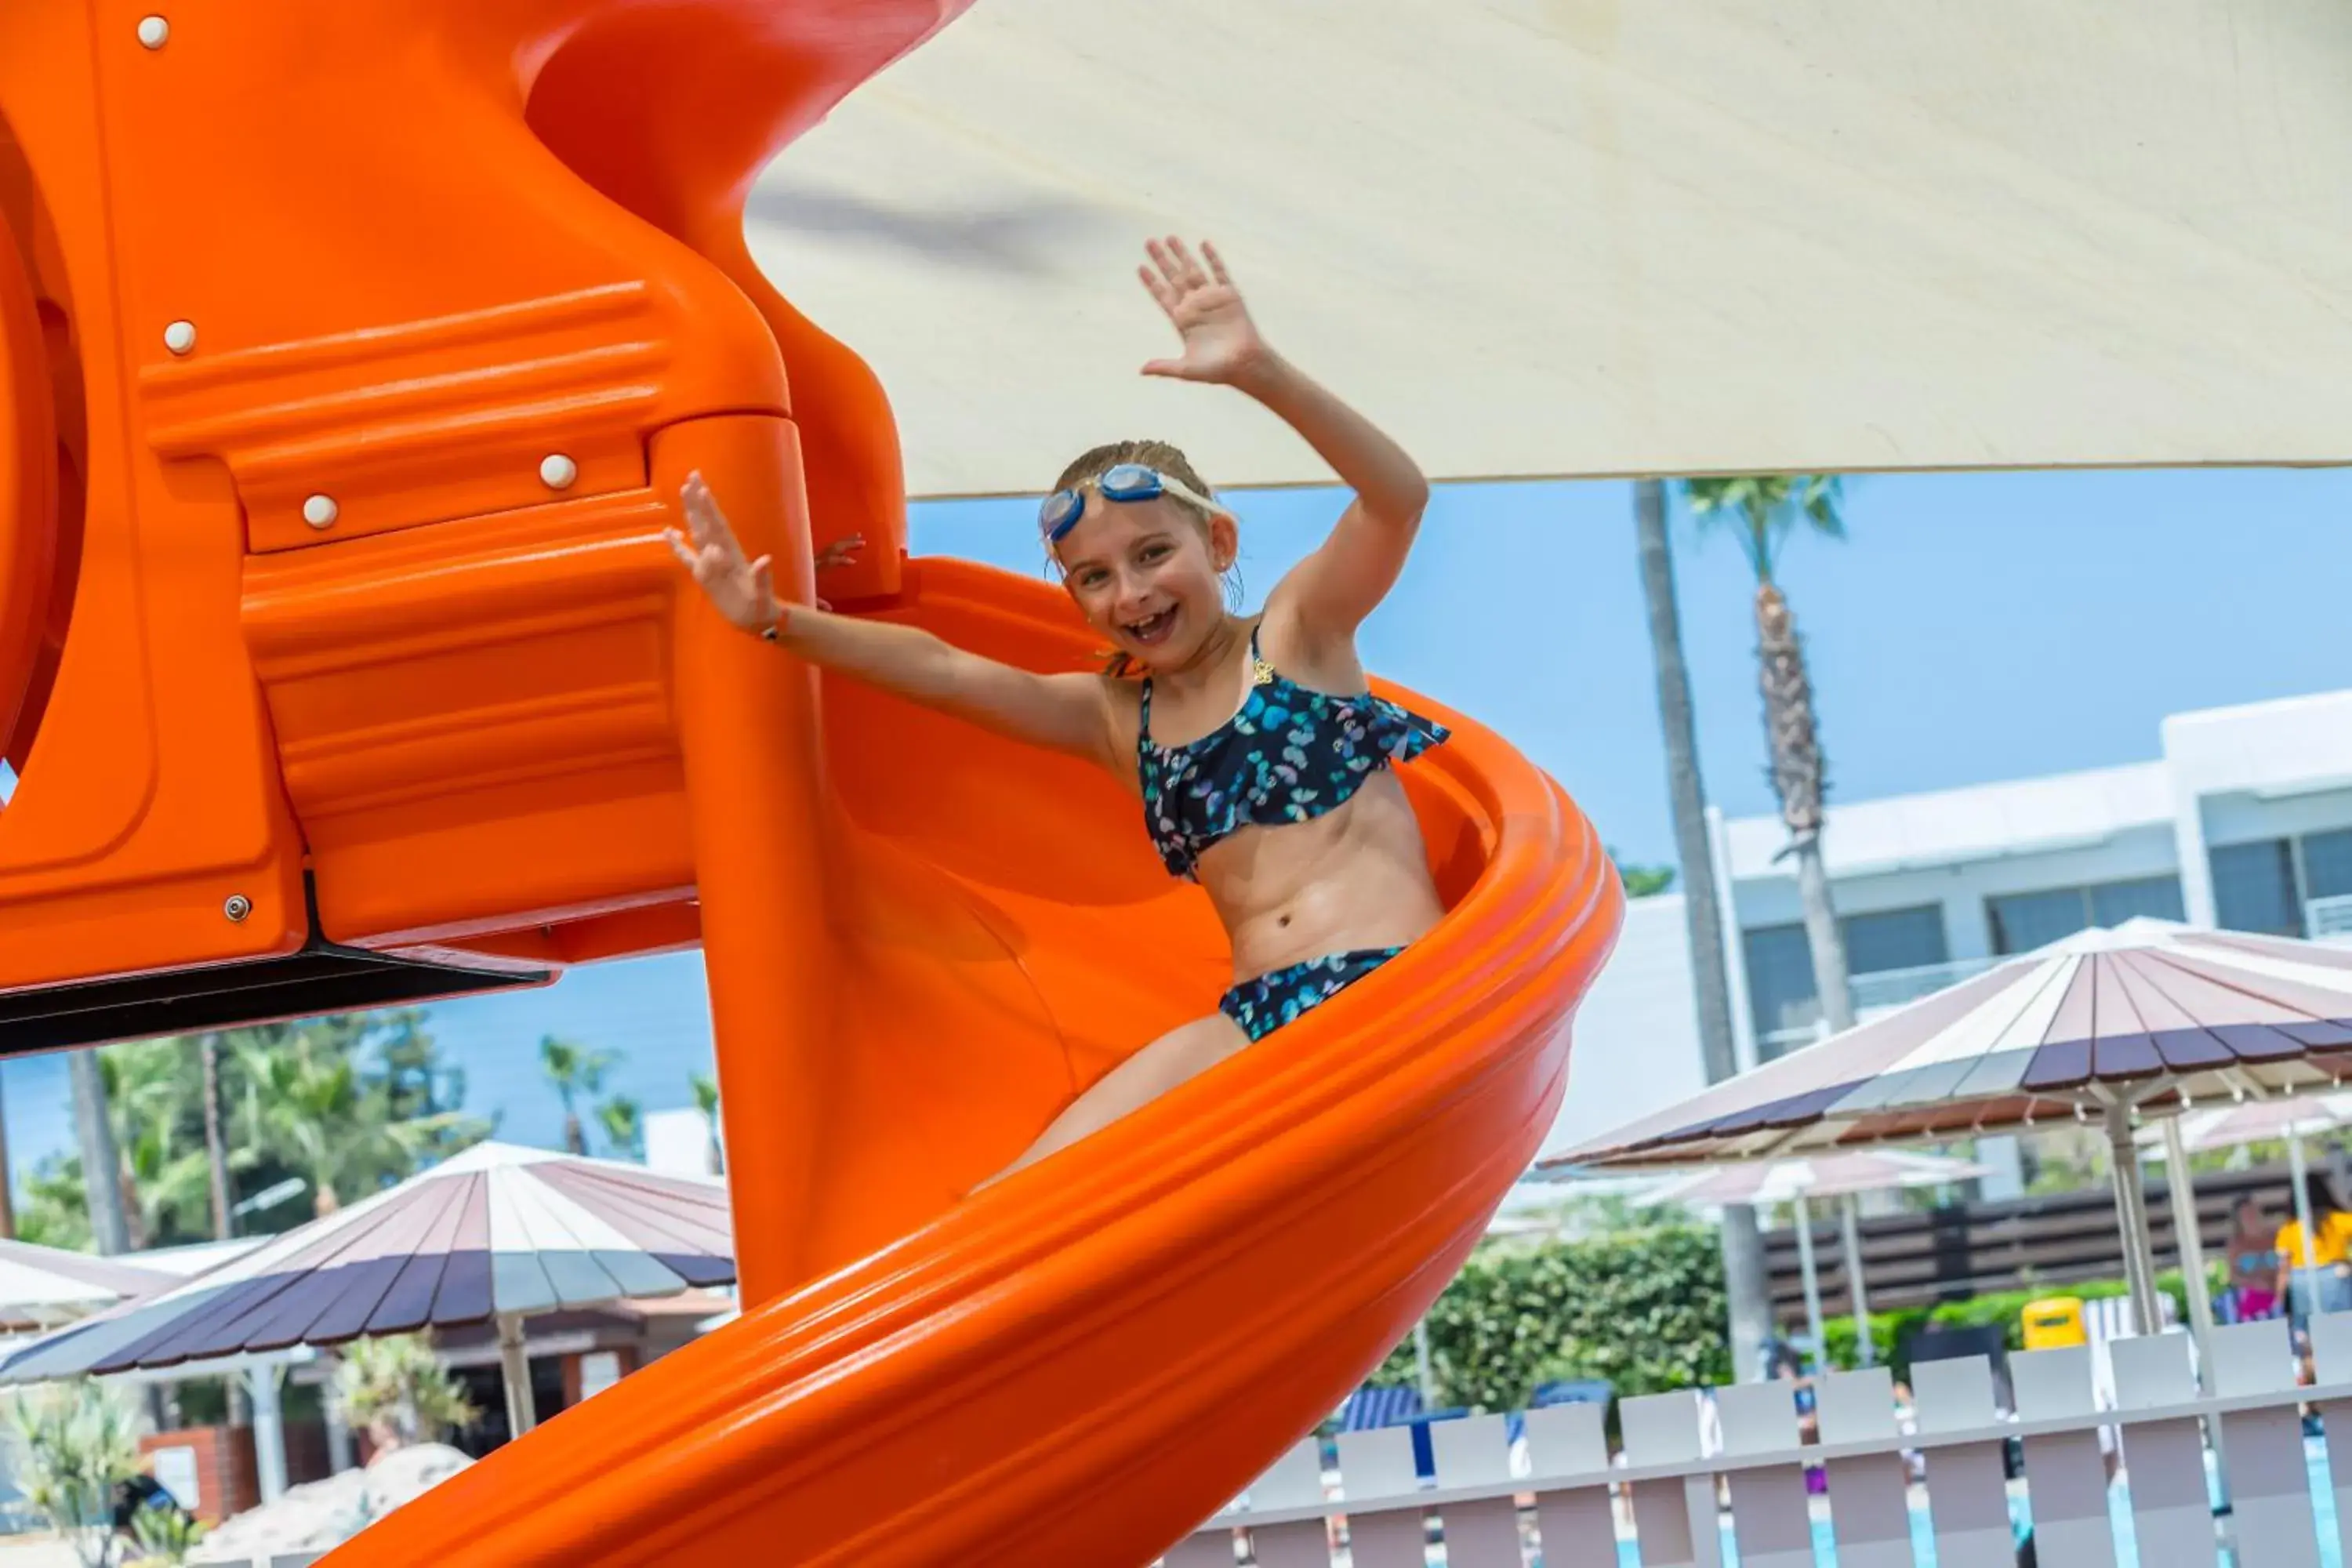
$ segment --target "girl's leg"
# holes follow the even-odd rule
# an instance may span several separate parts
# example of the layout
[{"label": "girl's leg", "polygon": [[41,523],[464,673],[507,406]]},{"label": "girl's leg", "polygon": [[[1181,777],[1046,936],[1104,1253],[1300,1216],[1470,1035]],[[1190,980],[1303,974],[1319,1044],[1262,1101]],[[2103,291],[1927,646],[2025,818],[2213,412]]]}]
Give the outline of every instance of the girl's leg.
[{"label": "girl's leg", "polygon": [[1249,1042],[1238,1026],[1220,1012],[1181,1026],[1143,1047],[1081,1094],[1015,1162],[980,1185],[986,1186],[1098,1131],[1244,1048]]}]

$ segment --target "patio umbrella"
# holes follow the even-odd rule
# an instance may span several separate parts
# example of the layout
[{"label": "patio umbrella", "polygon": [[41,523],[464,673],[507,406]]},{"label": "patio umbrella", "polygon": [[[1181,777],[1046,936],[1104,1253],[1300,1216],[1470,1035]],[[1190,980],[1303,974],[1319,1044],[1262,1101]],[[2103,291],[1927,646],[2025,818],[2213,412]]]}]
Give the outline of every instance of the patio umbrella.
[{"label": "patio umbrella", "polygon": [[175,1275],[102,1257],[11,1239],[0,1240],[0,1333],[52,1327],[130,1299],[151,1293],[175,1283]]},{"label": "patio umbrella", "polygon": [[1947,1184],[1990,1174],[1990,1167],[1963,1160],[1889,1150],[1869,1150],[1717,1167],[1669,1181],[1645,1194],[1645,1202],[1715,1209],[1733,1205],[1762,1206],[1789,1202],[1794,1208],[1803,1293],[1817,1368],[1826,1352],[1810,1203],[1816,1198],[1841,1200],[1844,1266],[1861,1361],[1867,1365],[1874,1359],[1874,1346],[1866,1329],[1868,1311],[1859,1246],[1858,1195],[1865,1192]]},{"label": "patio umbrella", "polygon": [[535,1424],[521,1323],[534,1314],[727,1284],[735,1278],[726,1194],[719,1180],[651,1173],[644,1167],[486,1142],[377,1194],[273,1238],[243,1256],[160,1293],[129,1302],[28,1344],[0,1365],[0,1382],[18,1383],[88,1374],[104,1375],[257,1356],[352,1340],[495,1321],[499,1330],[510,1429],[517,1436]]},{"label": "patio umbrella", "polygon": [[[2136,1120],[2168,1119],[2203,1103],[2337,1089],[2352,1062],[2352,950],[2283,938],[2203,930],[2143,918],[2081,933],[2003,963],[1970,980],[1785,1057],[1566,1152],[1565,1159],[1591,1167],[1663,1167],[1711,1160],[1752,1159],[1892,1142],[1937,1142],[2062,1118],[2099,1119],[2108,1135],[2132,1300],[2142,1332],[2158,1325],[2151,1237],[2133,1145]],[[2202,1265],[2194,1226],[2180,1226],[2184,1259],[2193,1277]],[[2192,1313],[2202,1321],[2203,1291],[2190,1291]]]}]

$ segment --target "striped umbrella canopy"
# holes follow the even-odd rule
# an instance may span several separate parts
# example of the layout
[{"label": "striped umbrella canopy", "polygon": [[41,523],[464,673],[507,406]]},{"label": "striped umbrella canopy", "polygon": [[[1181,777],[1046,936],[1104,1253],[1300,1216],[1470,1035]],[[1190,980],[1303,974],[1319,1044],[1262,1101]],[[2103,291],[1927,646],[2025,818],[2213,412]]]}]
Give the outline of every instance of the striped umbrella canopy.
[{"label": "striped umbrella canopy", "polygon": [[146,1370],[496,1320],[504,1331],[529,1315],[727,1284],[735,1278],[726,1192],[719,1181],[652,1173],[642,1167],[488,1142],[368,1199],[296,1228],[176,1287],[122,1305],[35,1342],[0,1365],[0,1383]]},{"label": "striped umbrella canopy", "polygon": [[1565,1152],[1564,1161],[1591,1167],[1664,1166],[1727,1159],[1750,1159],[1885,1141],[1934,1142],[2096,1110],[2166,1114],[2199,1102],[2336,1088],[2352,1062],[2352,949],[2142,919],[2079,933],[1760,1068]]},{"label": "striped umbrella canopy", "polygon": [[[2252,1142],[2297,1141],[2335,1131],[2352,1124],[2352,1094],[2328,1093],[2246,1100],[2186,1111],[2179,1117],[2179,1132],[2186,1150],[2195,1152],[2231,1149]],[[2142,1132],[2142,1142],[2152,1142],[2159,1130],[2151,1128]]]},{"label": "striped umbrella canopy", "polygon": [[[2338,1089],[2352,1060],[2352,949],[2142,919],[2080,932],[1735,1079],[1563,1154],[1582,1166],[1638,1167],[1782,1155],[1886,1142],[1934,1142],[2096,1112],[2111,1149],[2116,1205],[2137,1318],[2144,1332],[2158,1327],[2151,1227],[2139,1179],[2134,1129],[2140,1119],[2163,1121],[2168,1145],[2177,1143],[2177,1115],[2203,1102]],[[2186,1154],[2171,1157],[2176,1212],[2191,1212]],[[2183,1266],[2193,1277],[2203,1266],[2195,1226],[2180,1230]],[[2190,1302],[2202,1336],[2201,1294]]]},{"label": "striped umbrella canopy", "polygon": [[176,1281],[176,1275],[89,1254],[9,1239],[0,1240],[0,1331],[48,1326],[169,1287]]}]

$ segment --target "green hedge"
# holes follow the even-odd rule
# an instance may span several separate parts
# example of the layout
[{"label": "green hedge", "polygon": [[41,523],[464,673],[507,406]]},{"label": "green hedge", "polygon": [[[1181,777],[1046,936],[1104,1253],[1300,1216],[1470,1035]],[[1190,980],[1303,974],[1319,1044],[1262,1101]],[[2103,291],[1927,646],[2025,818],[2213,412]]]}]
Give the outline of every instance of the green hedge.
[{"label": "green hedge", "polygon": [[[1587,1239],[1487,1248],[1475,1255],[1434,1304],[1427,1319],[1433,1372],[1444,1403],[1493,1411],[1524,1408],[1536,1385],[1559,1379],[1607,1379],[1621,1396],[1727,1381],[1731,1369],[1724,1331],[1727,1305],[1716,1233],[1691,1226],[1662,1226]],[[1409,1336],[1372,1377],[1378,1384],[1412,1384],[1416,1377],[1413,1342]]]},{"label": "green hedge", "polygon": [[[1727,1308],[1716,1232],[1692,1226],[1670,1225],[1632,1229],[1593,1238],[1483,1247],[1439,1298],[1427,1318],[1434,1378],[1442,1403],[1491,1411],[1524,1408],[1536,1386],[1559,1379],[1604,1379],[1621,1397],[1728,1382],[1732,1372],[1726,1332]],[[2110,1280],[1990,1293],[1969,1300],[1872,1315],[1870,1325],[1878,1362],[1908,1377],[1900,1357],[1909,1335],[1927,1322],[1960,1329],[2000,1324],[2012,1351],[2021,1347],[2021,1310],[2033,1300],[2069,1295],[2088,1300],[2128,1294],[2124,1282]],[[1826,1360],[1835,1368],[1857,1366],[1855,1327],[1850,1317],[1826,1322]],[[1382,1385],[1412,1385],[1417,1380],[1413,1339],[1408,1336],[1369,1381]],[[2158,1279],[2185,1319],[2186,1303],[2178,1270]]]},{"label": "green hedge", "polygon": [[[1963,1301],[1870,1315],[1872,1336],[1879,1363],[1894,1366],[1897,1376],[1907,1378],[1908,1367],[1898,1357],[1909,1336],[1924,1324],[1962,1329],[1998,1325],[2004,1330],[2007,1347],[2012,1352],[2022,1349],[2022,1312],[2030,1302],[2051,1298],[2074,1297],[2086,1301],[2128,1295],[2126,1281],[2102,1280],[1984,1294]],[[1858,1338],[1852,1317],[1836,1317],[1824,1322],[1825,1356],[1832,1367],[1848,1369],[1858,1365]],[[2181,1273],[2177,1268],[2158,1275],[2158,1290],[2169,1298],[2181,1321],[2187,1322],[2187,1301]],[[2216,1270],[2213,1289],[2220,1289],[2220,1273]]]}]

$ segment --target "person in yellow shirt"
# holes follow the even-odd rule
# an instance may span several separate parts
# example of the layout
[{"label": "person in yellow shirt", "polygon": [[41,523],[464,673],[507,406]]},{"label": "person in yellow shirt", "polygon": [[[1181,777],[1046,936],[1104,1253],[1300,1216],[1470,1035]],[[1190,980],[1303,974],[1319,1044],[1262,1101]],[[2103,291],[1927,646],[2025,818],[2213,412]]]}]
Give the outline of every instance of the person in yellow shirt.
[{"label": "person in yellow shirt", "polygon": [[[2305,1227],[2300,1220],[2290,1220],[2280,1227],[2273,1246],[2279,1256],[2278,1291],[2299,1320],[2311,1310],[2332,1311],[2352,1308],[2352,1215],[2338,1199],[2326,1173],[2311,1171],[2305,1174],[2305,1190],[2312,1224],[2309,1265],[2305,1260]],[[2290,1293],[2290,1288],[2300,1275],[2307,1282],[2305,1293]]]}]

